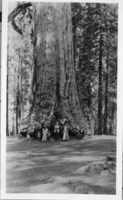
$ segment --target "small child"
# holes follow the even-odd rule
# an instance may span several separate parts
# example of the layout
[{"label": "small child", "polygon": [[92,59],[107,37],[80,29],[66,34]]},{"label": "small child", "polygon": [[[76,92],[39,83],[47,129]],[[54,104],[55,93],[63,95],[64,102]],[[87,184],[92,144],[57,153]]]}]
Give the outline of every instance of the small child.
[{"label": "small child", "polygon": [[27,133],[27,139],[30,144],[31,141],[31,137],[29,133]]},{"label": "small child", "polygon": [[30,134],[28,132],[27,137],[27,139],[30,140]]}]

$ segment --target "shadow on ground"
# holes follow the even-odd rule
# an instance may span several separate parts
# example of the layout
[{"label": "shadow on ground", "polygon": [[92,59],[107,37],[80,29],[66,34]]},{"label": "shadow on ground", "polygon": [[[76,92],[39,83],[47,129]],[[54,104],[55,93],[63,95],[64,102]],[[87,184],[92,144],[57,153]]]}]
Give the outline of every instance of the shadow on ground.
[{"label": "shadow on ground", "polygon": [[[26,139],[20,138],[22,139],[11,137],[7,138],[7,192],[12,193],[61,193],[100,194],[115,194],[115,187],[116,177],[108,171],[104,171],[105,159],[107,155],[115,156],[116,152],[116,138],[113,136],[92,136],[94,137],[89,137],[82,140],[71,140],[66,142],[60,141],[49,142],[43,143],[42,142],[36,143],[28,143]],[[85,170],[85,165],[88,169]],[[116,169],[110,169],[114,171]]]}]

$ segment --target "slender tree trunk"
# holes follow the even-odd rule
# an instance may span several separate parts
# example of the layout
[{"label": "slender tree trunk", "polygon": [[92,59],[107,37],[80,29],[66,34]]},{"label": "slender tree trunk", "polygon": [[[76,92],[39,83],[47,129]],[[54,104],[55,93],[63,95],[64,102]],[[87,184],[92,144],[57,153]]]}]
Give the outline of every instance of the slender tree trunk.
[{"label": "slender tree trunk", "polygon": [[107,131],[107,122],[108,108],[108,74],[109,62],[108,64],[109,60],[109,54],[107,51],[107,58],[106,73],[105,88],[105,104],[104,119],[104,125],[103,134],[107,135],[108,134]]},{"label": "slender tree trunk", "polygon": [[114,134],[113,133],[113,126],[114,118],[115,108],[115,104],[116,103],[112,102],[113,106],[112,104],[112,111],[110,112],[112,112],[110,124],[110,135]]},{"label": "slender tree trunk", "polygon": [[100,42],[99,57],[99,81],[98,96],[98,135],[101,135],[102,133],[102,40],[101,27],[100,29]]},{"label": "slender tree trunk", "polygon": [[21,50],[21,55],[19,57],[19,63],[18,78],[18,121],[22,120],[21,119],[22,111],[22,100],[21,102],[22,98],[22,77],[21,73],[22,69],[22,48]]},{"label": "slender tree trunk", "polygon": [[44,120],[46,125],[50,125],[53,117],[57,118],[55,120],[66,118],[68,119],[71,127],[73,128],[77,126],[87,128],[80,106],[77,92],[76,85],[74,66],[73,45],[72,31],[71,14],[71,5],[68,3],[50,3],[33,3],[33,15],[34,25],[33,23],[34,31],[33,37],[34,41],[34,61],[33,76],[31,94],[30,127],[37,122],[41,124],[42,120]]},{"label": "slender tree trunk", "polygon": [[9,104],[8,97],[8,72],[7,75],[7,93],[6,106],[6,135],[9,136],[9,129],[8,116],[8,102]]},{"label": "slender tree trunk", "polygon": [[[9,118],[8,120],[9,113],[9,109],[8,111],[9,107],[9,72],[8,68],[9,56],[9,51],[6,53],[8,54],[7,59],[7,86],[6,90],[7,94],[6,101],[6,135],[9,136],[10,135],[9,124]],[[9,45],[8,43],[7,50],[9,50]]]},{"label": "slender tree trunk", "polygon": [[18,74],[18,78],[17,89],[16,104],[16,136],[19,132],[19,125],[21,121],[22,109],[22,100],[21,102],[22,94],[22,77],[21,73],[22,67],[22,49],[21,49],[19,57],[19,61]]},{"label": "slender tree trunk", "polygon": [[18,135],[18,93],[17,91],[16,102],[16,135]]},{"label": "slender tree trunk", "polygon": [[12,135],[16,135],[16,122],[14,116],[14,111],[13,109],[11,114],[12,116],[12,129],[11,133]]},{"label": "slender tree trunk", "polygon": [[21,108],[20,110],[21,106],[20,97],[21,93],[20,95],[21,90],[20,79],[21,81],[20,74],[20,64],[19,62],[18,76],[17,92],[16,97],[16,136],[19,132],[19,127],[21,116]]},{"label": "slender tree trunk", "polygon": [[[19,76],[19,90],[21,98],[21,101],[19,101],[20,107],[20,121],[22,119],[23,113],[24,112],[23,109],[24,106],[23,103],[24,105],[23,100],[24,96],[23,98],[22,87],[22,82],[23,78],[22,75],[23,61],[23,56],[24,54],[23,49],[24,37],[25,36],[21,35],[21,47],[19,61],[20,61],[19,66],[19,71],[20,69]],[[22,30],[22,33],[24,33],[24,18],[22,22],[22,28],[21,26]]]}]

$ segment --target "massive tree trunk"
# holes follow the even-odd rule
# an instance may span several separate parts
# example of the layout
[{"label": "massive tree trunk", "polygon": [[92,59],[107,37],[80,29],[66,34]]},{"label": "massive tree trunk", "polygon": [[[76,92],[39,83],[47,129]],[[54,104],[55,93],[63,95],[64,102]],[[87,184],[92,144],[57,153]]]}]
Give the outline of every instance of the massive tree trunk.
[{"label": "massive tree trunk", "polygon": [[30,126],[32,126],[36,123],[37,124],[41,124],[42,120],[49,126],[54,116],[56,120],[60,119],[67,118],[72,128],[76,127],[77,125],[81,128],[86,128],[86,124],[84,120],[80,106],[77,92],[76,85],[74,66],[73,43],[72,34],[71,11],[71,7],[69,3],[33,3],[33,31],[34,53],[34,59],[33,76],[31,94],[31,102],[30,121]]}]

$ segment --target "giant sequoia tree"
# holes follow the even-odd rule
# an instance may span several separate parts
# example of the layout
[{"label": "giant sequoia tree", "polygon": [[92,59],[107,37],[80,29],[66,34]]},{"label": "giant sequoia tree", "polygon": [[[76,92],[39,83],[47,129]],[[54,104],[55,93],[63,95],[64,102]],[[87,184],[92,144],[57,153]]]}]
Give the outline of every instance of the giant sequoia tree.
[{"label": "giant sequoia tree", "polygon": [[33,41],[34,63],[32,77],[30,100],[31,104],[29,116],[23,122],[27,124],[30,128],[28,130],[32,131],[32,126],[36,124],[40,127],[42,122],[50,126],[53,120],[55,120],[67,118],[70,122],[71,128],[75,128],[77,126],[86,128],[86,124],[81,110],[76,87],[76,81],[74,67],[73,42],[72,33],[71,10],[71,3],[27,3],[23,4],[19,4],[9,15],[8,20],[11,21],[13,28],[20,34],[22,34],[21,30],[18,27],[15,22],[15,17],[21,12],[25,12],[28,7],[32,5],[33,15]]}]

